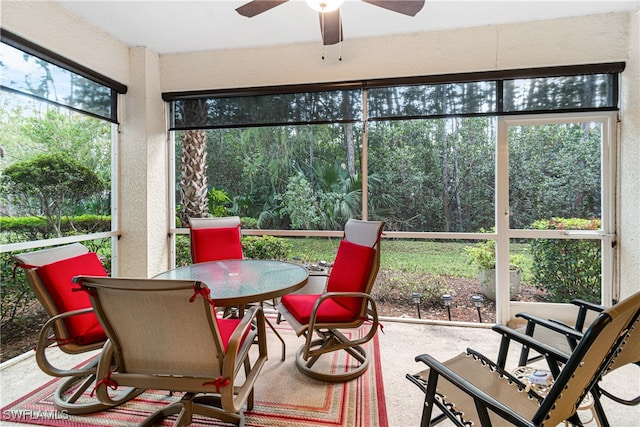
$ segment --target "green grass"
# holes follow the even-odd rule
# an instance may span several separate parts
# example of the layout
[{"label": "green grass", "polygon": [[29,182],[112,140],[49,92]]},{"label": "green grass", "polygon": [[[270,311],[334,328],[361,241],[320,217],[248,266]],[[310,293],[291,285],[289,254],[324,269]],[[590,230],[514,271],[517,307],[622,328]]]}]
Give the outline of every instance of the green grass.
[{"label": "green grass", "polygon": [[[393,270],[401,272],[466,277],[474,277],[476,273],[475,268],[469,264],[463,249],[469,243],[402,240],[383,240],[381,244],[382,249],[381,256],[381,268],[385,270]],[[321,260],[332,261],[335,257],[339,239],[309,238],[293,238],[287,239],[293,247],[292,257],[308,263],[316,263]]]},{"label": "green grass", "polygon": [[[470,278],[477,278],[477,269],[470,264],[464,248],[474,243],[468,242],[446,241],[406,240],[382,240],[381,269],[403,273],[411,273]],[[292,246],[291,258],[307,263],[316,263],[321,260],[332,261],[335,257],[339,239],[315,238],[285,238]],[[528,245],[524,244],[511,244],[512,253],[523,253],[526,257]],[[525,273],[528,268],[524,267]]]},{"label": "green grass", "polygon": [[[449,241],[439,240],[435,241],[419,240],[399,240],[383,239],[381,243],[381,272],[395,283],[410,283],[414,287],[420,286],[419,282],[423,281],[425,277],[433,277],[435,281],[439,277],[456,277],[474,279],[478,277],[476,267],[470,264],[464,248],[474,244],[470,242]],[[321,261],[333,262],[341,238],[295,237],[297,238],[284,238],[291,246],[290,260],[310,264],[315,264]],[[190,264],[189,245],[189,237],[182,235],[176,237],[177,266]],[[511,244],[512,253],[522,253],[527,261],[523,267],[523,282],[528,283],[532,280],[530,270],[530,257],[528,253],[529,244]]]},{"label": "green grass", "polygon": [[475,268],[469,264],[463,249],[468,243],[441,241],[432,241],[386,240],[382,242],[381,265],[386,269],[407,272],[438,275],[442,276],[473,277],[477,274]]}]

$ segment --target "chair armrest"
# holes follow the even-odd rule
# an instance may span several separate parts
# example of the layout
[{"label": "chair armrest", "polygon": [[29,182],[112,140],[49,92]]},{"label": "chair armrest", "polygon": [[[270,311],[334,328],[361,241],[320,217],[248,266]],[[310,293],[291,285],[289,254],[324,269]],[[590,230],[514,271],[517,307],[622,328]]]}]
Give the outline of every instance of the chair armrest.
[{"label": "chair armrest", "polygon": [[377,311],[375,301],[369,294],[361,292],[326,292],[319,297],[314,304],[313,309],[312,307],[309,323],[309,330],[313,330],[316,322],[317,311],[320,305],[326,300],[332,297],[338,297],[342,298],[344,297],[359,298],[363,298],[367,300],[372,305],[371,316],[374,323],[378,323]]},{"label": "chair armrest", "polygon": [[438,377],[441,376],[473,398],[476,408],[482,406],[493,411],[513,425],[532,425],[531,421],[525,418],[506,405],[495,399],[485,392],[468,381],[446,366],[445,363],[441,363],[433,357],[427,354],[417,355],[415,361],[425,363],[429,368],[429,377],[427,383],[428,385],[426,393],[430,401],[425,401],[425,405],[433,404],[429,395],[434,394],[437,386]]},{"label": "chair armrest", "polygon": [[225,360],[227,359],[226,355],[234,355],[233,360],[240,349],[240,348],[245,340],[251,340],[249,336],[243,339],[254,323],[254,319],[257,319],[256,324],[258,335],[264,335],[265,331],[265,322],[262,307],[255,305],[250,308],[245,314],[233,332],[229,339],[225,353]]},{"label": "chair armrest", "polygon": [[575,299],[570,302],[579,307],[578,315],[576,321],[575,330],[582,331],[585,325],[586,318],[588,311],[593,311],[599,313],[605,310],[606,307],[586,301],[579,299]]},{"label": "chair armrest", "polygon": [[[359,345],[371,340],[376,333],[379,325],[376,303],[374,299],[369,294],[361,292],[328,292],[323,294],[316,300],[312,309],[307,329],[308,333],[306,335],[305,358],[309,356],[309,350],[311,345],[313,333],[316,327],[317,310],[324,301],[332,297],[344,297],[361,298],[366,299],[368,304],[370,307],[366,313],[366,318],[360,318],[356,319],[351,323],[362,322],[369,320],[372,322],[372,326],[365,335],[358,339],[350,340],[350,345]],[[352,327],[354,325],[348,325]]]},{"label": "chair armrest", "polygon": [[[253,390],[255,382],[267,359],[267,349],[265,319],[262,307],[258,305],[254,305],[247,311],[229,339],[223,360],[222,377],[230,380],[230,385],[234,389],[233,393],[221,393],[220,397],[222,408],[227,411],[239,412]],[[246,335],[252,327],[257,329],[258,345],[259,353],[252,366],[249,359],[250,355],[249,351],[253,343],[254,336]],[[242,366],[245,366],[245,378],[241,385],[236,384],[236,374]]]},{"label": "chair armrest", "polygon": [[[52,365],[46,356],[46,350],[51,343],[49,332],[52,330],[55,323],[69,317],[83,314],[93,312],[93,308],[87,308],[65,312],[52,317],[44,324],[40,331],[38,341],[36,347],[36,361],[40,369],[45,373],[51,376],[58,377],[76,376],[92,372],[95,372],[95,365],[91,364],[79,369],[61,369]],[[88,351],[101,348],[104,343],[100,343],[93,345],[87,345],[85,351]]]},{"label": "chair armrest", "polygon": [[598,312],[602,312],[607,308],[602,305],[593,303],[579,299],[575,299],[571,301],[571,303],[580,307],[586,309]]},{"label": "chair armrest", "polygon": [[544,356],[555,379],[560,372],[560,366],[566,363],[570,356],[563,352],[555,348],[537,340],[530,336],[508,327],[504,325],[495,325],[491,328],[502,335],[497,364],[499,367],[504,368],[506,364],[506,360],[508,353],[509,346],[511,341],[517,342],[528,348],[536,351]]},{"label": "chair armrest", "polygon": [[536,325],[539,325],[546,328],[566,336],[570,340],[578,341],[582,338],[583,334],[579,331],[559,321],[551,319],[544,319],[528,313],[518,313],[514,316],[527,320],[526,334],[533,337],[533,332]]}]

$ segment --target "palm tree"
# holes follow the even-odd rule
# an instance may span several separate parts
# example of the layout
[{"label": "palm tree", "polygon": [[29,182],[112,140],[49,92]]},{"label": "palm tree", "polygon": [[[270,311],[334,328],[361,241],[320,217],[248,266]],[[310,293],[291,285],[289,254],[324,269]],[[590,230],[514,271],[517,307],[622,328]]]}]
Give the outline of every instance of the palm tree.
[{"label": "palm tree", "polygon": [[[182,207],[179,216],[183,226],[188,225],[188,217],[202,217],[208,214],[208,203],[207,194],[208,190],[207,173],[207,138],[206,131],[201,129],[183,131],[181,135],[182,147],[180,174],[180,203]],[[192,123],[205,124],[207,116],[207,100],[192,100],[184,102],[182,112],[186,121]]]}]

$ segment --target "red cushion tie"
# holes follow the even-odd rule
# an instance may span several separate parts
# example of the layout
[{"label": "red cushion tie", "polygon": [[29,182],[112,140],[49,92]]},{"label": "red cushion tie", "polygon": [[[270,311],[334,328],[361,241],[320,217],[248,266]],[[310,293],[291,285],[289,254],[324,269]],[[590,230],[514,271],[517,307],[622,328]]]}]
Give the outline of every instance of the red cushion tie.
[{"label": "red cushion tie", "polygon": [[209,302],[210,305],[214,306],[214,302],[210,297],[210,290],[208,287],[194,284],[193,288],[194,290],[194,294],[189,298],[189,302],[194,302],[196,298],[198,295],[202,296],[205,300]]},{"label": "red cushion tie", "polygon": [[220,388],[226,387],[230,384],[230,380],[227,378],[217,377],[214,381],[210,382],[206,382],[201,385],[205,386],[212,385],[216,387],[216,393],[220,393]]},{"label": "red cushion tie", "polygon": [[112,389],[113,390],[117,390],[118,386],[117,382],[112,379],[111,378],[111,373],[114,371],[110,371],[105,378],[97,382],[90,394],[90,397],[93,397],[96,390],[99,386],[104,384],[107,387]]},{"label": "red cushion tie", "polygon": [[19,267],[25,270],[30,269],[35,269],[39,267],[39,266],[32,265],[26,264],[20,264],[16,262],[14,262],[14,267],[13,265],[12,271],[13,279],[17,278],[16,277],[16,269]]}]

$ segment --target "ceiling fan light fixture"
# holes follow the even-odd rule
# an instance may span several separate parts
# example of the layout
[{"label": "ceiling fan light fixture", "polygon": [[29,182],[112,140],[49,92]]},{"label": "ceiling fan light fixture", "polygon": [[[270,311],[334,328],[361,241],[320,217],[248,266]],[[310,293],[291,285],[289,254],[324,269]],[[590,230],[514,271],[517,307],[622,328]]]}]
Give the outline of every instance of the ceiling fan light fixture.
[{"label": "ceiling fan light fixture", "polygon": [[337,10],[344,2],[344,0],[305,0],[308,5],[314,10],[321,12],[331,12]]}]

